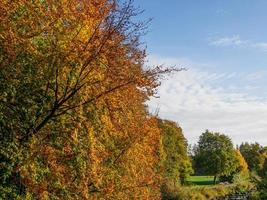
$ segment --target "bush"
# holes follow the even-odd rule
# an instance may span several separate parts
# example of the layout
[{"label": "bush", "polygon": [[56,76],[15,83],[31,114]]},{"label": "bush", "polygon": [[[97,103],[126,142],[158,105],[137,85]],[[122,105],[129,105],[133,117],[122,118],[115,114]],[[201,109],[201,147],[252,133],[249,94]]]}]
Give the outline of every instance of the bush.
[{"label": "bush", "polygon": [[245,180],[241,181],[240,181],[235,184],[227,185],[205,186],[175,186],[172,184],[165,184],[162,188],[161,193],[162,191],[162,199],[165,200],[205,200],[220,199],[234,193],[246,192],[251,190],[251,189],[255,186],[248,181],[243,181]]},{"label": "bush", "polygon": [[267,179],[266,179],[262,180],[262,181],[258,186],[258,192],[256,194],[258,195],[259,199],[267,199]]}]

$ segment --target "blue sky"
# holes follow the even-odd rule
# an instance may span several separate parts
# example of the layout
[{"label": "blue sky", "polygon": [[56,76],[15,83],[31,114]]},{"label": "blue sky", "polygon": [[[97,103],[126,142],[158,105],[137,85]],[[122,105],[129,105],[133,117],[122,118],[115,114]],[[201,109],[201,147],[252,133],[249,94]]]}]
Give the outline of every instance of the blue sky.
[{"label": "blue sky", "polygon": [[190,143],[195,143],[199,135],[206,129],[223,132],[231,136],[236,144],[242,141],[259,142],[267,146],[267,36],[267,0],[204,0],[200,1],[190,0],[136,0],[134,3],[146,11],[141,17],[146,18],[152,17],[153,19],[147,35],[142,38],[147,45],[148,57],[148,63],[154,65],[165,64],[186,67],[188,71],[173,75],[163,82],[159,91],[160,99],[152,99],[149,104],[152,111],[159,107],[161,116],[178,122],[183,128]]}]

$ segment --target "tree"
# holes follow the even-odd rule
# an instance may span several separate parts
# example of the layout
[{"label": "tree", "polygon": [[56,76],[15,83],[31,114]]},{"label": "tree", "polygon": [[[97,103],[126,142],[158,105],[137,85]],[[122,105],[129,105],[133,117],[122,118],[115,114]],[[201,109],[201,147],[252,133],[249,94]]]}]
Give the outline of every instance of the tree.
[{"label": "tree", "polygon": [[[68,1],[64,0],[40,1],[30,1],[26,0],[12,1],[2,0],[0,4],[0,134],[1,194],[3,199],[12,199],[19,195],[31,194],[37,198],[59,198],[66,197],[68,192],[69,199],[75,199],[77,193],[85,198],[124,199],[130,194],[134,195],[153,194],[152,187],[156,187],[150,178],[154,176],[154,168],[159,137],[153,117],[149,116],[143,103],[152,95],[159,84],[158,78],[163,74],[172,70],[158,67],[145,70],[143,66],[146,54],[139,44],[146,23],[137,22],[132,19],[140,12],[134,8],[131,0],[120,3],[114,0],[100,0],[88,1],[80,0]],[[129,160],[125,159],[125,155],[129,156]],[[130,95],[132,100],[128,100]]]},{"label": "tree", "polygon": [[238,150],[235,151],[236,157],[237,159],[239,164],[238,165],[237,171],[240,173],[246,173],[250,170],[248,170],[248,165],[245,159],[242,155],[240,151]]},{"label": "tree", "polygon": [[159,119],[159,127],[161,131],[161,139],[162,149],[161,166],[163,175],[163,179],[168,180],[174,183],[174,185],[179,182],[183,184],[188,176],[193,173],[191,162],[187,152],[187,142],[183,134],[182,128],[176,123],[168,120],[163,120]]},{"label": "tree", "polygon": [[258,199],[266,199],[267,197],[267,159],[265,159],[261,175],[261,179],[257,181],[257,185]]},{"label": "tree", "polygon": [[214,175],[214,185],[218,176],[230,175],[237,170],[238,164],[236,157],[235,151],[231,139],[227,136],[223,134],[218,133],[214,133],[207,130],[206,132],[201,135],[199,139],[198,144],[195,149],[194,155],[194,159],[195,165],[197,172],[202,174],[209,175]]},{"label": "tree", "polygon": [[266,190],[267,186],[267,158],[266,158],[263,165],[262,172],[260,173],[261,177],[261,181],[258,184],[260,191],[263,194],[266,199],[267,193],[267,188]]},{"label": "tree", "polygon": [[257,173],[261,173],[264,163],[266,156],[265,150],[262,146],[257,143],[251,143],[253,144],[246,143],[242,143],[239,148],[241,153],[245,159],[248,165],[249,170],[252,171],[256,171]]},{"label": "tree", "polygon": [[[23,0],[19,3],[1,2],[1,56],[1,87],[2,91],[1,102],[2,129],[1,133],[10,138],[18,138],[21,143],[26,143],[32,135],[36,135],[52,120],[73,110],[83,105],[89,104],[116,90],[122,89],[132,84],[137,85],[152,92],[155,78],[158,74],[152,70],[140,72],[138,65],[142,65],[145,54],[142,50],[138,49],[139,30],[143,28],[143,24],[131,22],[131,18],[137,14],[130,1],[123,6],[117,5],[116,1],[99,0],[94,2],[76,1],[70,3],[63,1],[40,1],[33,4]],[[112,66],[120,63],[120,68],[116,69]],[[117,75],[116,81],[110,77]]]},{"label": "tree", "polygon": [[239,150],[235,150],[235,155],[234,155],[236,159],[237,165],[237,167],[235,171],[232,171],[232,173],[227,175],[220,176],[220,181],[226,181],[231,183],[236,182],[237,182],[243,179],[243,180],[248,178],[249,177],[249,173],[248,166],[244,158],[240,152]]},{"label": "tree", "polygon": [[147,116],[143,109],[137,109],[136,105],[137,101],[132,98],[131,101],[127,101],[127,107],[118,105],[123,102],[123,99],[116,99],[120,102],[113,102],[122,109],[116,110],[111,109],[110,113],[106,113],[111,107],[107,107],[98,102],[98,109],[94,110],[90,118],[81,118],[74,123],[70,120],[70,127],[76,127],[74,131],[64,126],[66,136],[62,136],[62,131],[54,133],[52,137],[45,140],[36,140],[33,146],[32,155],[28,165],[25,165],[22,171],[23,179],[23,183],[27,186],[27,190],[36,198],[41,198],[46,194],[47,198],[88,199],[127,199],[144,198],[159,199],[158,178],[156,172],[156,165],[158,161],[155,154],[158,150],[159,132],[157,128],[157,121],[151,117]]}]

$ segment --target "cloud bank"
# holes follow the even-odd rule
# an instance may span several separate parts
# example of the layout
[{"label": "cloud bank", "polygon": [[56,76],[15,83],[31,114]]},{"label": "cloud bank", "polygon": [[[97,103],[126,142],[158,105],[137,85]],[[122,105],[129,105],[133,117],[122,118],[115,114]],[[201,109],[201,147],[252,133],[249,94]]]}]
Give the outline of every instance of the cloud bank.
[{"label": "cloud bank", "polygon": [[[159,115],[163,118],[173,120],[179,123],[183,129],[189,143],[196,143],[200,134],[207,129],[224,133],[230,136],[233,140],[235,144],[239,144],[244,141],[251,142],[258,142],[267,146],[267,102],[264,98],[251,95],[247,92],[254,89],[248,85],[243,87],[232,85],[225,86],[222,82],[230,82],[238,76],[242,76],[237,73],[214,73],[203,70],[205,64],[198,64],[186,59],[161,58],[156,56],[150,56],[150,64],[160,64],[182,66],[186,66],[190,70],[177,73],[162,82],[158,92],[159,98],[152,98],[148,103],[150,110],[152,113],[159,108]],[[256,79],[263,78],[261,72],[252,74],[242,74],[243,79]],[[219,82],[222,84],[215,84]]]}]

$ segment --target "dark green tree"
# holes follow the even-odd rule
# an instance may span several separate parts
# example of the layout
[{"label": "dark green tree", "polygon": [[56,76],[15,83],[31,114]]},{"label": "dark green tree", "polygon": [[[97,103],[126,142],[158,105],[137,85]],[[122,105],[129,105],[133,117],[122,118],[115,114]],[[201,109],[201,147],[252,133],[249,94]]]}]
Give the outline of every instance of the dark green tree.
[{"label": "dark green tree", "polygon": [[261,177],[260,181],[257,184],[258,198],[261,199],[267,199],[267,159],[266,158],[263,165],[262,174],[261,172]]},{"label": "dark green tree", "polygon": [[[258,192],[258,196],[259,194],[258,198],[261,199],[267,199],[267,157],[265,157],[264,161],[262,165],[259,173],[258,174],[260,175],[261,179],[258,180],[257,184],[258,190],[257,190]],[[263,150],[261,152],[266,156],[266,147],[263,147]]]},{"label": "dark green tree", "polygon": [[200,136],[197,147],[195,147],[194,158],[195,167],[197,172],[204,175],[210,175],[214,176],[214,184],[215,184],[218,176],[228,176],[235,172],[238,166],[238,161],[235,155],[235,150],[232,143],[231,139],[227,136],[223,134],[211,132],[207,130],[207,131]]},{"label": "dark green tree", "polygon": [[241,153],[245,159],[248,165],[250,171],[254,171],[258,173],[260,176],[260,174],[262,171],[266,155],[266,151],[260,144],[256,143],[254,143],[250,144],[246,142],[247,143],[242,143],[239,148]]}]

